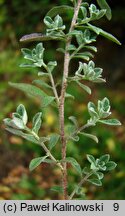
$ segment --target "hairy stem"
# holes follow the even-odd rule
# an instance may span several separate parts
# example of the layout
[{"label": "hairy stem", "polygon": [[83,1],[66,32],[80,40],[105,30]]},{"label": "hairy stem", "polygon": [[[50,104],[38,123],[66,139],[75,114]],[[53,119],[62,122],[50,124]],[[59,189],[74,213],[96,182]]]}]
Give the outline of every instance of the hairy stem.
[{"label": "hairy stem", "polygon": [[[63,77],[61,93],[60,99],[59,110],[60,128],[60,132],[62,147],[62,160],[65,160],[66,156],[66,144],[67,144],[65,135],[64,126],[64,108],[65,96],[67,85],[67,81],[69,70],[70,56],[69,51],[67,51],[69,46],[71,43],[72,38],[70,35],[67,39],[65,48],[64,63]],[[68,195],[67,194],[67,166],[65,161],[63,164],[63,170],[62,175],[63,173],[62,180],[63,189],[64,199],[66,200]],[[74,9],[74,14],[69,31],[69,33],[74,30],[74,29],[78,15],[78,14],[82,0],[78,0],[76,7]]]},{"label": "hairy stem", "polygon": [[73,200],[72,199],[76,193],[79,187],[80,188],[83,184],[93,173],[93,171],[89,173],[78,183],[77,187],[73,190],[73,191],[69,197],[69,200]]}]

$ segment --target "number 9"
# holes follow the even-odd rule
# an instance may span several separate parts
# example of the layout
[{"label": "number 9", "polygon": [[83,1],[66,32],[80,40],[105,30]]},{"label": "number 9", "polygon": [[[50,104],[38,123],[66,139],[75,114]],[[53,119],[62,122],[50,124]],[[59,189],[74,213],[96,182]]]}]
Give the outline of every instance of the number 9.
[{"label": "number 9", "polygon": [[117,211],[119,210],[119,204],[118,203],[114,203],[113,205],[114,209],[112,210]]}]

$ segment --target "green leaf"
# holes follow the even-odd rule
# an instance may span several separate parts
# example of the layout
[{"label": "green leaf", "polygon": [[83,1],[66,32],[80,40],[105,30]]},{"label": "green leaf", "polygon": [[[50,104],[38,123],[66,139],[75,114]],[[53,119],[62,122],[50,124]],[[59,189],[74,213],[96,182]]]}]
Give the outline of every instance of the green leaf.
[{"label": "green leaf", "polygon": [[106,9],[106,16],[109,21],[112,17],[111,9],[110,8],[107,2],[105,1],[107,0],[96,0],[101,9]]},{"label": "green leaf", "polygon": [[95,165],[95,161],[96,162],[94,157],[91,155],[87,154],[87,159],[90,163],[94,163]]},{"label": "green leaf", "polygon": [[98,122],[108,125],[115,126],[120,126],[121,124],[121,122],[119,120],[115,119],[109,119],[105,120],[98,120]]},{"label": "green leaf", "polygon": [[35,80],[32,82],[39,85],[39,86],[47,88],[52,89],[52,87],[42,80]]},{"label": "green leaf", "polygon": [[[55,37],[50,35],[48,36],[49,35],[44,35],[40,33],[31,33],[33,34],[24,35],[20,40],[20,42],[29,42],[38,41],[42,41],[57,40],[61,40],[61,38]],[[24,48],[23,49],[24,51]]]},{"label": "green leaf", "polygon": [[91,94],[91,89],[89,87],[78,81],[76,81],[77,84],[89,94]]},{"label": "green leaf", "polygon": [[111,161],[110,161],[106,163],[106,171],[109,171],[115,169],[117,165],[115,162]]},{"label": "green leaf", "polygon": [[70,44],[67,50],[68,51],[75,51],[77,49],[75,45],[71,44]]},{"label": "green leaf", "polygon": [[50,150],[56,145],[59,139],[60,135],[56,134],[53,134],[48,137],[50,138],[49,141],[48,146]]},{"label": "green leaf", "polygon": [[97,172],[93,173],[98,177],[99,180],[103,179],[104,175],[102,172]]},{"label": "green leaf", "polygon": [[76,142],[80,141],[79,140],[79,136],[75,136],[77,135],[73,136],[72,135],[68,137],[71,137],[69,138]]},{"label": "green leaf", "polygon": [[25,129],[25,126],[22,120],[22,119],[14,117],[13,119],[7,118],[4,119],[4,124],[9,127],[11,127],[15,129],[23,129],[21,130]]},{"label": "green leaf", "polygon": [[65,50],[63,48],[59,48],[55,50],[57,50],[57,51],[62,53],[65,54]]},{"label": "green leaf", "polygon": [[86,60],[87,61],[91,60],[89,59],[94,57],[94,55],[93,54],[87,51],[86,52],[80,53],[77,54],[72,57],[73,58],[80,58]]},{"label": "green leaf", "polygon": [[41,103],[42,107],[44,107],[50,104],[55,98],[56,97],[49,96],[44,92],[42,90],[35,86],[30,84],[20,83],[13,83],[9,82],[9,85],[22,91],[31,96],[36,98],[37,97],[41,99]]},{"label": "green leaf", "polygon": [[95,52],[97,52],[97,48],[95,46],[91,46],[87,45],[83,47],[90,50],[91,50]]},{"label": "green leaf", "polygon": [[29,165],[30,172],[31,171],[32,171],[37,167],[43,162],[44,162],[44,160],[49,156],[43,156],[45,157],[40,157],[32,159]]},{"label": "green leaf", "polygon": [[22,48],[21,51],[23,54],[25,59],[29,60],[34,61],[32,57],[32,54],[31,50],[26,48]]},{"label": "green leaf", "polygon": [[29,141],[34,143],[39,144],[38,140],[35,139],[33,135],[27,134],[22,132],[22,131],[15,129],[7,127],[6,129],[5,127],[6,130],[15,135],[20,136],[25,139]]},{"label": "green leaf", "polygon": [[38,113],[33,117],[33,121],[32,130],[33,131],[37,134],[38,134],[38,132],[41,126],[41,121],[42,123],[41,119],[42,113],[40,112]]},{"label": "green leaf", "polygon": [[75,116],[70,116],[69,119],[70,120],[72,121],[76,128],[78,128],[78,122]]},{"label": "green leaf", "polygon": [[70,98],[74,99],[74,96],[66,92],[65,94],[65,98]]},{"label": "green leaf", "polygon": [[73,15],[74,9],[74,8],[70,6],[64,5],[60,6],[53,7],[50,11],[47,11],[49,12],[45,15],[51,17],[52,18],[58,14],[67,13],[68,12],[69,14],[69,10]]},{"label": "green leaf", "polygon": [[110,110],[110,104],[109,99],[105,97],[102,101],[102,105],[105,112],[109,112]]},{"label": "green leaf", "polygon": [[102,186],[102,184],[101,180],[97,179],[93,179],[95,178],[91,179],[88,179],[87,181],[97,186]]},{"label": "green leaf", "polygon": [[26,93],[32,96],[37,97],[45,97],[48,95],[45,93],[39,88],[33,85],[24,83],[15,83],[9,82],[9,85]]},{"label": "green leaf", "polygon": [[121,44],[112,34],[108,33],[100,28],[92,25],[90,24],[88,24],[90,30],[94,31],[97,35],[101,35],[110,40],[118,44],[118,45],[122,45]]},{"label": "green leaf", "polygon": [[79,164],[75,159],[71,157],[67,157],[65,160],[65,162],[67,162],[71,164],[81,176],[82,172],[81,168]]},{"label": "green leaf", "polygon": [[93,102],[89,102],[88,105],[88,111],[91,117],[93,118],[94,117],[98,118],[98,113],[96,111],[96,107],[94,103]]},{"label": "green leaf", "polygon": [[88,167],[84,167],[82,171],[82,173],[86,174],[85,175],[90,173],[91,171]]},{"label": "green leaf", "polygon": [[57,62],[55,61],[50,61],[47,65],[49,72],[52,72],[57,65]]},{"label": "green leaf", "polygon": [[55,97],[49,96],[42,98],[41,106],[44,107],[48,106],[50,104],[54,101]]},{"label": "green leaf", "polygon": [[24,124],[26,125],[27,124],[28,118],[26,110],[23,104],[20,104],[17,108],[16,112],[21,116]]},{"label": "green leaf", "polygon": [[94,135],[82,132],[79,133],[87,137],[92,139],[93,140],[97,143],[98,143],[98,138]]},{"label": "green leaf", "polygon": [[106,154],[104,155],[99,158],[99,161],[102,162],[102,161],[106,163],[109,161],[110,157],[110,155],[108,154]]}]

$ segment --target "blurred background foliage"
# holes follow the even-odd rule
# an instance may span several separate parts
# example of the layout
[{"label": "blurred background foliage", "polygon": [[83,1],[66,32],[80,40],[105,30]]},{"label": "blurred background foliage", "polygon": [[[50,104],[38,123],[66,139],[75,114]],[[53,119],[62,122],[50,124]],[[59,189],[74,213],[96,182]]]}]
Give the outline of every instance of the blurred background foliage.
[{"label": "blurred background foliage", "polygon": [[[42,21],[47,11],[55,5],[69,4],[69,0],[60,0],[56,1],[44,0],[30,0],[26,1],[22,0],[0,0],[0,112],[0,172],[0,199],[61,199],[61,195],[57,195],[57,193],[48,189],[52,186],[60,184],[61,172],[57,169],[53,169],[45,163],[36,169],[34,172],[30,173],[28,169],[29,162],[32,158],[44,154],[39,147],[20,138],[7,133],[4,129],[2,119],[10,115],[20,103],[23,103],[28,111],[29,118],[39,111],[39,101],[28,98],[21,92],[8,86],[8,81],[17,82],[32,82],[32,80],[37,78],[37,71],[18,68],[23,60],[20,50],[21,47],[30,47],[36,45],[36,43],[28,44],[20,44],[19,39],[26,34],[36,32],[44,32],[44,26]],[[68,156],[74,156],[84,167],[86,163],[86,154],[92,154],[96,157],[106,153],[110,153],[112,159],[118,163],[117,168],[111,173],[105,176],[103,187],[94,187],[87,183],[83,186],[83,190],[86,194],[86,199],[125,199],[125,112],[125,43],[124,45],[125,37],[124,31],[125,29],[125,3],[123,0],[119,1],[115,0],[107,0],[112,9],[113,18],[110,23],[104,18],[96,24],[114,35],[123,43],[121,47],[114,44],[100,37],[98,39],[97,44],[98,52],[95,57],[96,64],[100,67],[104,68],[104,75],[108,83],[99,85],[91,84],[93,91],[92,95],[88,97],[84,92],[73,84],[68,87],[68,92],[73,94],[77,100],[68,99],[65,106],[66,112],[66,122],[69,123],[67,117],[71,115],[76,116],[81,124],[86,121],[88,116],[86,104],[90,101],[96,101],[106,96],[111,100],[113,116],[118,118],[122,122],[123,126],[114,128],[99,126],[90,130],[99,137],[100,143],[96,144],[87,138],[81,137],[78,143],[69,142],[67,148],[68,152]],[[43,136],[58,130],[58,125],[57,112],[51,106],[43,110],[43,124],[41,130]],[[62,44],[55,42],[47,42],[43,45],[47,48],[46,55],[46,60],[58,60],[58,66],[54,74],[56,80],[60,79],[62,72],[62,55],[56,52],[55,48]],[[74,187],[75,183],[79,180],[75,171],[72,169],[69,170],[69,188]],[[58,159],[60,156],[60,146],[58,145],[54,153]],[[75,61],[71,67],[71,73],[73,73],[78,64]],[[68,23],[71,14],[64,15],[64,22]]]}]

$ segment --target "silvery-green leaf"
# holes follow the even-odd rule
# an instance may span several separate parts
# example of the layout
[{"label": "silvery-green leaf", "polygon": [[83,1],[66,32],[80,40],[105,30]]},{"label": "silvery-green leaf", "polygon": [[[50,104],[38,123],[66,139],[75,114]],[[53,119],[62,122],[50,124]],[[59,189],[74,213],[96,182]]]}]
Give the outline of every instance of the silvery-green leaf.
[{"label": "silvery-green leaf", "polygon": [[104,111],[109,112],[110,110],[110,104],[109,99],[105,97],[102,101],[102,103]]},{"label": "silvery-green leaf", "polygon": [[106,163],[109,161],[110,157],[110,155],[108,154],[106,154],[104,155],[99,158],[100,162],[103,161]]},{"label": "silvery-green leaf", "polygon": [[81,6],[80,9],[82,13],[83,17],[83,19],[86,19],[87,15],[87,11],[86,7]]},{"label": "silvery-green leaf", "polygon": [[46,15],[47,16],[48,16],[52,18],[58,14],[60,14],[68,12],[69,14],[69,12],[73,14],[74,10],[74,8],[70,6],[66,5],[61,5],[63,6],[57,6],[52,8]]},{"label": "silvery-green leaf", "polygon": [[76,35],[75,35],[77,42],[79,46],[84,42],[83,33],[82,31],[78,31]]},{"label": "silvery-green leaf", "polygon": [[102,172],[96,172],[93,174],[97,175],[97,176],[99,180],[103,179],[104,175]]},{"label": "silvery-green leaf", "polygon": [[89,94],[91,94],[91,89],[89,87],[78,81],[76,81],[77,84]]},{"label": "silvery-green leaf", "polygon": [[67,162],[71,164],[81,176],[82,172],[81,168],[79,164],[75,159],[71,157],[67,157],[65,160],[65,162]]},{"label": "silvery-green leaf", "polygon": [[[61,17],[60,18],[59,13],[55,18],[54,20],[57,27],[62,27],[63,25],[63,21]],[[64,27],[64,29],[65,29],[65,28]]]},{"label": "silvery-green leaf", "polygon": [[115,162],[111,161],[110,161],[106,163],[106,171],[109,171],[115,169],[117,165]]},{"label": "silvery-green leaf", "polygon": [[22,120],[22,116],[17,113],[12,113],[12,118],[18,118]]},{"label": "silvery-green leaf", "polygon": [[28,118],[26,110],[24,105],[22,104],[21,104],[17,107],[16,111],[22,118],[24,124],[26,125],[28,120]]},{"label": "silvery-green leaf", "polygon": [[[72,58],[77,58],[82,59],[88,61],[90,60],[90,55],[88,55],[88,54],[84,52],[85,53],[79,53],[73,56]],[[93,58],[94,57],[91,53],[91,57]]]},{"label": "silvery-green leaf", "polygon": [[40,157],[32,159],[29,165],[30,172],[31,171],[32,171],[37,167],[43,162],[44,162],[44,160],[49,156],[43,156],[45,157]]},{"label": "silvery-green leaf", "polygon": [[115,119],[109,119],[105,120],[98,120],[98,122],[108,125],[115,126],[120,126],[121,124],[121,122],[119,120]]},{"label": "silvery-green leaf", "polygon": [[69,138],[76,142],[80,141],[79,140],[79,136],[73,135],[75,136],[70,135],[72,136],[69,136]]},{"label": "silvery-green leaf", "polygon": [[16,129],[25,129],[25,126],[22,120],[23,119],[21,119],[14,117],[16,118],[14,118],[10,121],[10,125],[8,125]]},{"label": "silvery-green leaf", "polygon": [[91,50],[95,52],[97,52],[97,48],[95,46],[91,46],[87,45],[88,46],[84,46],[84,48]]},{"label": "silvery-green leaf", "polygon": [[45,48],[43,47],[43,43],[38,43],[36,46],[36,52],[37,56],[41,59],[43,58],[43,55]]},{"label": "silvery-green leaf", "polygon": [[37,97],[44,97],[48,95],[39,88],[33,85],[25,83],[15,83],[9,82],[9,85],[22,91],[32,96]]},{"label": "silvery-green leaf", "polygon": [[44,107],[48,106],[50,104],[54,101],[55,97],[49,96],[45,96],[47,97],[43,97],[41,100],[41,106]]},{"label": "silvery-green leaf", "polygon": [[92,118],[94,117],[98,118],[98,113],[96,111],[96,107],[94,103],[90,102],[88,104],[88,109],[89,113]]},{"label": "silvery-green leaf", "polygon": [[47,88],[52,89],[52,87],[44,81],[42,80],[35,80],[32,82],[39,85],[39,86]]},{"label": "silvery-green leaf", "polygon": [[38,132],[41,126],[41,121],[42,123],[41,119],[42,113],[40,112],[38,113],[33,117],[33,121],[32,130],[33,131],[37,134],[38,134]]},{"label": "silvery-green leaf", "polygon": [[92,178],[93,179],[87,179],[87,181],[97,186],[102,186],[102,183],[100,179],[96,179]]},{"label": "silvery-green leaf", "polygon": [[87,159],[90,163],[94,163],[95,164],[96,163],[95,158],[91,155],[87,154]]},{"label": "silvery-green leaf", "polygon": [[39,139],[39,143],[42,143],[47,142],[51,139],[48,137],[40,137]]},{"label": "silvery-green leaf", "polygon": [[100,28],[92,25],[90,24],[88,24],[90,30],[94,31],[97,35],[101,35],[110,40],[118,44],[118,45],[122,45],[121,44],[112,34],[108,33]]},{"label": "silvery-green leaf", "polygon": [[68,93],[65,93],[65,97],[67,98],[71,98],[74,99],[74,96]]},{"label": "silvery-green leaf", "polygon": [[57,66],[57,62],[55,61],[50,61],[47,65],[48,68],[51,73],[56,66]]},{"label": "silvery-green leaf", "polygon": [[45,15],[44,21],[45,25],[49,28],[51,28],[53,24],[53,21],[51,17],[47,15],[46,17]]},{"label": "silvery-green leaf", "polygon": [[106,0],[96,0],[99,5],[101,9],[106,9],[106,15],[107,19],[109,19],[110,20],[112,16],[110,7],[109,6]]},{"label": "silvery-green leaf", "polygon": [[48,146],[50,150],[56,145],[59,139],[60,135],[58,134],[51,134],[49,137],[49,139]]},{"label": "silvery-green leaf", "polygon": [[91,172],[91,170],[89,168],[85,167],[84,167],[82,171],[85,175]]},{"label": "silvery-green leaf", "polygon": [[20,90],[33,97],[36,97],[40,99],[41,100],[41,104],[43,108],[44,107],[48,105],[53,102],[53,101],[55,98],[56,97],[49,96],[39,88],[35,86],[30,84],[20,83],[13,83],[9,82],[9,86],[10,84],[11,86]]},{"label": "silvery-green leaf", "polygon": [[83,63],[81,62],[79,62],[79,66],[77,72],[76,70],[75,75],[78,75],[78,77],[81,73],[83,69]]},{"label": "silvery-green leaf", "polygon": [[25,59],[30,60],[34,62],[34,59],[32,58],[32,54],[31,50],[26,48],[22,48],[21,51],[23,54]]},{"label": "silvery-green leaf", "polygon": [[19,65],[20,67],[25,68],[36,68],[38,66],[34,65],[34,63],[31,64],[27,63],[23,63]]},{"label": "silvery-green leaf", "polygon": [[35,139],[33,135],[24,133],[21,131],[17,129],[13,129],[13,128],[8,127],[4,129],[6,129],[6,130],[15,135],[20,136],[25,139],[29,141],[34,143],[39,144],[38,140]]},{"label": "silvery-green leaf", "polygon": [[11,120],[13,119],[9,118],[5,118],[3,121],[6,126],[11,126]]},{"label": "silvery-green leaf", "polygon": [[70,116],[69,119],[70,120],[72,121],[76,128],[78,128],[78,122],[75,116]]},{"label": "silvery-green leaf", "polygon": [[58,50],[56,51],[63,53],[64,55],[65,51],[63,48],[59,48],[55,50]]},{"label": "silvery-green leaf", "polygon": [[82,132],[80,132],[80,134],[85,136],[93,140],[97,143],[98,143],[98,138],[94,135]]}]

